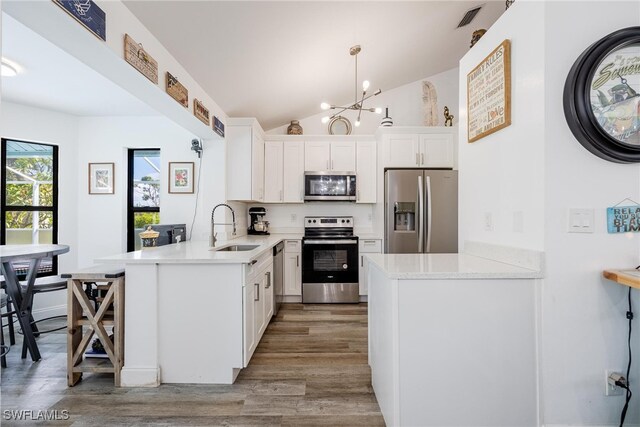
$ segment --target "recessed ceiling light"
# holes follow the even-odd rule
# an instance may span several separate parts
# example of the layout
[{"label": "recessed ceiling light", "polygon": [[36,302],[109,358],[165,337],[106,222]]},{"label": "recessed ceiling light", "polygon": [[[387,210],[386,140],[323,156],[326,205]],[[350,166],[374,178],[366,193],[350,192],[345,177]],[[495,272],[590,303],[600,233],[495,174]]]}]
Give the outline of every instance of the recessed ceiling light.
[{"label": "recessed ceiling light", "polygon": [[2,58],[1,62],[0,75],[3,77],[12,77],[17,75],[18,73],[19,68],[16,64],[9,61],[4,58]]}]

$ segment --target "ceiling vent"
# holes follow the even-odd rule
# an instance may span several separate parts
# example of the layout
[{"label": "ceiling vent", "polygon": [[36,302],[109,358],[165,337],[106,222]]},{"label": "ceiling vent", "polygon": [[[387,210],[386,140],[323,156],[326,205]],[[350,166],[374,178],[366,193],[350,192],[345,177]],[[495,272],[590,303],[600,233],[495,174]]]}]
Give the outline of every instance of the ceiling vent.
[{"label": "ceiling vent", "polygon": [[478,6],[478,7],[468,10],[463,17],[459,23],[457,27],[458,28],[460,28],[467,25],[472,22],[472,21],[476,16],[480,10],[481,10],[482,6]]}]

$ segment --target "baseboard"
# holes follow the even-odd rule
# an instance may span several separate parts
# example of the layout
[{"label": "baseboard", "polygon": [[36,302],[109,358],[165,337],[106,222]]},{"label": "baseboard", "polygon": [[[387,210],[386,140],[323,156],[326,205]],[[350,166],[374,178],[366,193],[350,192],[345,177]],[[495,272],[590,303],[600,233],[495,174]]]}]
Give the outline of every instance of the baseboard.
[{"label": "baseboard", "polygon": [[160,368],[133,368],[123,367],[121,371],[121,387],[158,387],[160,384]]},{"label": "baseboard", "polygon": [[67,305],[59,305],[57,306],[53,306],[35,310],[34,309],[32,313],[35,320],[39,320],[51,317],[58,316],[62,316],[67,314]]}]

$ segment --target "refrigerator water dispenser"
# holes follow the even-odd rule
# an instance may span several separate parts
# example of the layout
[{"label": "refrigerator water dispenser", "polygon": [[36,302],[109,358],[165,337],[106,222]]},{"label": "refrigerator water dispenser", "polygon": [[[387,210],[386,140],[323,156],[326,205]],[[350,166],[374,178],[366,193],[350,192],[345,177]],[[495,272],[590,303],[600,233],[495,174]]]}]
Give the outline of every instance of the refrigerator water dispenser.
[{"label": "refrigerator water dispenser", "polygon": [[394,202],[394,213],[395,217],[394,226],[394,231],[415,231],[415,208],[416,204],[413,202]]}]

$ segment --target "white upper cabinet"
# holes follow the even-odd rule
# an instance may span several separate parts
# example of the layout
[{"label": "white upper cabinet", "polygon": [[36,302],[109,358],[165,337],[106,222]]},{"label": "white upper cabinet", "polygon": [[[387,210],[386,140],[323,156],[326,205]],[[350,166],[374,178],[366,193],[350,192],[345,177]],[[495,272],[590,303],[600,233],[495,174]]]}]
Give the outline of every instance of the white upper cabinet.
[{"label": "white upper cabinet", "polygon": [[264,140],[262,130],[255,119],[230,119],[226,131],[226,198],[230,200],[251,201],[264,201]]},{"label": "white upper cabinet", "polygon": [[330,170],[331,152],[331,144],[326,141],[305,142],[305,171],[325,171]]},{"label": "white upper cabinet", "polygon": [[284,174],[283,141],[266,141],[264,145],[264,202],[269,203],[276,203],[284,201],[284,197],[283,178]]},{"label": "white upper cabinet", "polygon": [[382,132],[383,156],[382,163],[383,167],[418,168],[424,167],[452,168],[454,164],[454,146],[455,132],[454,128],[438,127],[429,127],[425,128],[409,128],[405,131],[397,129],[386,131],[391,133]]},{"label": "white upper cabinet", "polygon": [[411,134],[409,135],[384,135],[383,140],[384,165],[388,167],[419,167],[419,149],[420,141],[418,135]]},{"label": "white upper cabinet", "polygon": [[356,165],[356,146],[355,141],[306,141],[305,146],[305,171],[327,171],[350,172],[355,171]]},{"label": "white upper cabinet", "polygon": [[453,167],[454,134],[450,133],[444,133],[442,134],[436,134],[420,135],[420,146],[422,167]]},{"label": "white upper cabinet", "polygon": [[356,169],[356,144],[352,141],[344,141],[342,142],[331,142],[331,152],[330,171],[354,172]]},{"label": "white upper cabinet", "polygon": [[304,141],[286,141],[283,145],[283,201],[287,203],[303,203],[304,199],[304,186],[305,146]]},{"label": "white upper cabinet", "polygon": [[356,172],[356,203],[376,203],[377,161],[377,143],[372,139],[371,141],[358,141],[356,144],[357,159]]}]

